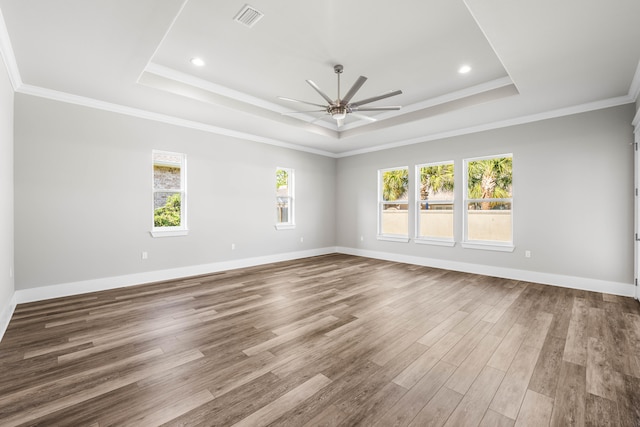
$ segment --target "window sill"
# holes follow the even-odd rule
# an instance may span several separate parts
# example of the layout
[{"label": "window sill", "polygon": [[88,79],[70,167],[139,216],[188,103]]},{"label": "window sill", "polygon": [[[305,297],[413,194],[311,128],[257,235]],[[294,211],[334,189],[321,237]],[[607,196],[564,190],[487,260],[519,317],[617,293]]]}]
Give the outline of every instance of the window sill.
[{"label": "window sill", "polygon": [[276,230],[285,230],[294,229],[296,228],[295,224],[287,224],[283,223],[281,224],[276,224],[275,226]]},{"label": "window sill", "polygon": [[157,229],[150,231],[151,236],[155,238],[162,237],[170,237],[183,236],[188,235],[189,230],[187,229],[172,229],[166,230]]},{"label": "window sill", "polygon": [[416,244],[429,245],[442,246],[451,247],[455,246],[455,241],[451,240],[428,239],[425,238],[415,238],[414,241]]},{"label": "window sill", "polygon": [[377,240],[387,241],[396,242],[401,242],[405,243],[409,242],[409,237],[407,236],[403,236],[383,235],[377,235]]},{"label": "window sill", "polygon": [[484,250],[504,252],[513,252],[515,248],[512,244],[487,243],[478,243],[464,242],[460,244],[463,248]]}]

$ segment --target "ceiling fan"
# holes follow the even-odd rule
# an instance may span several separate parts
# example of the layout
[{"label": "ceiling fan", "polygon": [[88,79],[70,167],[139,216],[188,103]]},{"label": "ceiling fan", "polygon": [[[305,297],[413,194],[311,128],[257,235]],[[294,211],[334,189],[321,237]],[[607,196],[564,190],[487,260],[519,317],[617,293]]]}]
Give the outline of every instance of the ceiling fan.
[{"label": "ceiling fan", "polygon": [[343,71],[343,66],[339,64],[334,66],[334,71],[337,75],[337,99],[333,100],[324,92],[312,80],[305,80],[313,89],[317,91],[329,105],[325,105],[283,97],[279,97],[279,99],[323,108],[318,110],[297,111],[281,113],[287,115],[304,113],[323,112],[328,114],[337,121],[338,128],[343,125],[345,117],[349,114],[372,121],[376,120],[370,117],[358,114],[358,112],[367,111],[384,111],[399,110],[402,106],[364,107],[362,106],[380,100],[401,94],[402,90],[395,90],[373,97],[353,102],[350,101],[367,79],[367,77],[360,76],[342,99],[340,96],[340,75]]}]

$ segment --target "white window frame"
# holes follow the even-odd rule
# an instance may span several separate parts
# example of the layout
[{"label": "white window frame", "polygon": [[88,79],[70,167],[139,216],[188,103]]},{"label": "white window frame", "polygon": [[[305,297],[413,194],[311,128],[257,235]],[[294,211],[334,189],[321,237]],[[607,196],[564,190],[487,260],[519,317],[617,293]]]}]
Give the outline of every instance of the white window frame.
[{"label": "white window frame", "polygon": [[[187,182],[186,178],[187,158],[186,154],[161,150],[152,150],[151,186],[152,190],[151,205],[151,222],[152,228],[150,233],[154,238],[161,237],[168,237],[183,236],[188,234],[187,219]],[[154,202],[156,192],[171,192],[180,193],[181,225],[168,227],[155,227],[154,214],[155,209]],[[180,188],[172,189],[156,189],[154,179],[154,166],[161,163],[155,161],[156,154],[164,154],[174,156],[180,156],[181,160],[180,166]]]},{"label": "white window frame", "polygon": [[[465,248],[507,252],[513,252],[515,248],[513,241],[513,225],[515,221],[513,197],[513,184],[511,198],[479,199],[470,199],[468,196],[468,170],[469,162],[482,160],[509,157],[513,160],[513,154],[510,153],[478,157],[463,159],[463,239],[461,246]],[[469,203],[480,202],[488,202],[486,201],[507,203],[511,204],[511,242],[472,240],[468,240],[468,207]]]},{"label": "white window frame", "polygon": [[[391,234],[382,234],[382,215],[384,204],[394,203],[395,204],[405,204],[408,206],[407,211],[407,216],[411,210],[409,203],[409,195],[411,180],[409,173],[409,166],[399,166],[397,167],[387,168],[378,170],[377,177],[377,196],[378,200],[377,213],[377,240],[397,242],[402,242],[404,243],[409,242],[409,228],[410,220],[407,224],[407,235]],[[389,171],[400,170],[402,169],[406,169],[409,176],[407,192],[407,200],[399,200],[391,202],[383,200],[383,174]]]},{"label": "white window frame", "polygon": [[447,246],[451,247],[455,246],[455,209],[456,211],[455,197],[451,200],[428,200],[428,204],[453,204],[453,214],[454,218],[452,234],[454,235],[450,238],[444,238],[420,236],[420,218],[421,214],[420,207],[426,201],[421,199],[421,168],[426,167],[445,165],[452,165],[454,169],[454,175],[456,170],[455,163],[452,159],[451,161],[445,161],[419,164],[415,165],[415,177],[414,181],[415,191],[415,204],[414,208],[415,214],[415,235],[414,242],[420,244]]},{"label": "white window frame", "polygon": [[276,222],[275,226],[276,230],[280,230],[295,229],[296,225],[295,224],[295,170],[291,168],[281,167],[276,167],[274,177],[277,177],[278,170],[283,170],[287,172],[288,179],[287,186],[287,196],[284,197],[288,199],[288,222],[279,222],[277,210],[279,201],[282,197],[277,195],[277,187],[276,190]]}]

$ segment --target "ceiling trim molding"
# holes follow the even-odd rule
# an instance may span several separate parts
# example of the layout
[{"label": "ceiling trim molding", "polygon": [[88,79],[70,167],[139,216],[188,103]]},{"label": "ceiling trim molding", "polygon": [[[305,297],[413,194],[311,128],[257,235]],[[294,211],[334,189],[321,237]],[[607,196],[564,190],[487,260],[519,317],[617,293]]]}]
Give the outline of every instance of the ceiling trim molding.
[{"label": "ceiling trim molding", "polygon": [[339,153],[334,157],[341,158],[410,145],[458,136],[477,133],[485,131],[503,128],[566,116],[597,110],[628,104],[635,102],[629,95],[617,97],[583,104],[514,118],[475,126],[432,134],[400,141],[393,142],[368,148]]},{"label": "ceiling trim molding", "polygon": [[275,146],[330,157],[336,157],[335,153],[294,144],[256,135],[183,119],[172,116],[98,100],[54,90],[26,84],[22,84],[16,92],[48,99],[131,116],[140,118],[211,133]]},{"label": "ceiling trim molding", "polygon": [[147,68],[155,56],[173,28],[178,19],[182,13],[185,7],[189,0],[183,0],[183,2],[170,24],[163,35],[160,41],[156,46],[153,53],[147,61],[147,65],[141,71],[139,75],[137,80],[140,80],[141,77],[147,69]]},{"label": "ceiling trim molding", "polygon": [[[512,79],[508,76],[489,81],[431,98],[405,106],[400,110],[394,111],[389,111],[375,116],[376,121],[380,121],[409,114],[410,113],[449,103],[458,100],[467,98],[511,85],[515,86]],[[341,127],[341,133],[351,129],[372,124],[362,120]]]},{"label": "ceiling trim molding", "polygon": [[[292,110],[284,107],[280,105],[225,86],[214,83],[174,69],[150,62],[145,69],[138,80],[141,84],[141,79],[145,72],[149,73],[190,86],[244,103],[281,114]],[[320,121],[315,122],[318,119],[312,116],[305,114],[295,118],[307,122],[314,122],[314,125],[324,127],[331,130],[338,130],[336,125]]]},{"label": "ceiling trim molding", "polygon": [[634,101],[635,102],[638,98],[640,95],[640,60],[637,67],[633,78],[629,89],[629,95]]},{"label": "ceiling trim molding", "polygon": [[276,112],[282,113],[288,110],[275,103],[270,102],[243,92],[232,89],[225,86],[214,83],[167,67],[150,62],[147,66],[144,71],[150,73],[172,80],[202,89],[230,98],[246,103]]},{"label": "ceiling trim molding", "polygon": [[[22,84],[16,92],[58,101],[117,113],[216,134],[310,153],[332,158],[340,158],[379,151],[441,139],[470,134],[555,118],[623,105],[636,102],[628,95],[622,96],[530,115],[464,128],[388,143],[368,148],[337,153],[314,149],[273,139],[197,122],[135,108],[107,102],[26,84]],[[640,117],[637,113],[634,122]]]},{"label": "ceiling trim molding", "polygon": [[14,91],[17,91],[23,84],[18,68],[17,63],[3,15],[0,9],[0,56],[4,63],[11,83]]},{"label": "ceiling trim molding", "polygon": [[[286,108],[280,105],[216,83],[155,63],[149,62],[138,80],[139,84],[145,73],[149,73],[234,100],[280,114],[290,112],[292,108]],[[404,106],[401,110],[385,112],[374,117],[376,122],[402,116],[413,112],[422,110],[453,101],[466,98],[514,84],[509,75],[500,78],[485,82],[442,95],[431,98],[412,104]],[[362,119],[338,128],[335,124],[322,121],[315,117],[305,114],[295,115],[296,119],[332,130],[336,130],[340,133],[364,126],[371,125],[371,121]]]},{"label": "ceiling trim molding", "polygon": [[[470,0],[462,0],[469,13],[482,33],[485,39],[498,59],[503,69],[504,69],[508,76],[512,75],[510,71],[502,57],[499,53],[491,39],[489,38],[484,26],[481,23],[476,14],[473,10],[469,4]],[[520,91],[516,82],[512,81],[519,93]],[[512,80],[510,76],[510,80]]]}]

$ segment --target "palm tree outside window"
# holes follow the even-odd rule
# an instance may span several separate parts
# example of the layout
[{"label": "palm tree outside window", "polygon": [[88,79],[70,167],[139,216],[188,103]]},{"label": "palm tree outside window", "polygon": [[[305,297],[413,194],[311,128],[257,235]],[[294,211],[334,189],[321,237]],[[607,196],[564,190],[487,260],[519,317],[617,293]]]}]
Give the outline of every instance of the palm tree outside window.
[{"label": "palm tree outside window", "polygon": [[416,198],[417,202],[415,206],[416,212],[416,242],[423,243],[446,244],[452,247],[454,240],[454,165],[453,161],[416,165]]},{"label": "palm tree outside window", "polygon": [[513,163],[511,154],[465,160],[465,212],[464,241],[470,243],[474,242],[500,246],[511,246],[513,242]]},{"label": "palm tree outside window", "polygon": [[382,240],[408,241],[408,202],[409,180],[408,167],[400,167],[396,168],[378,170],[378,238]]}]

